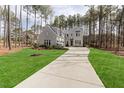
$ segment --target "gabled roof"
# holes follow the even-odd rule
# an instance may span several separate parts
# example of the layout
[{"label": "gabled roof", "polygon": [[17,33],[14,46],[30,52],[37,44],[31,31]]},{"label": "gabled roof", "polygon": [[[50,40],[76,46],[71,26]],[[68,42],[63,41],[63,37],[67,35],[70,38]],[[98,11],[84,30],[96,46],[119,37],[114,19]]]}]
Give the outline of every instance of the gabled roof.
[{"label": "gabled roof", "polygon": [[51,26],[47,24],[46,26],[50,28],[55,34],[57,34],[57,30],[55,29]]},{"label": "gabled roof", "polygon": [[79,30],[83,31],[83,27],[76,27],[66,30],[64,30],[64,33],[68,33],[73,32],[77,30]]},{"label": "gabled roof", "polygon": [[58,36],[61,36],[62,32],[59,28],[55,27],[53,27],[47,24],[45,27],[46,28],[52,29],[51,30],[52,32]]},{"label": "gabled roof", "polygon": [[74,31],[78,29],[83,31],[83,28],[81,27],[75,27],[69,30],[70,31]]}]

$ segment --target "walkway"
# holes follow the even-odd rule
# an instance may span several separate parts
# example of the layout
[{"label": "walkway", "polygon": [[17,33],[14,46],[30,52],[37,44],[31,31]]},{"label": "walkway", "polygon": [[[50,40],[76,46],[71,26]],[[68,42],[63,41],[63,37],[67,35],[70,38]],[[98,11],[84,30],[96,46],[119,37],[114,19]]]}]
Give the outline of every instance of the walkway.
[{"label": "walkway", "polygon": [[51,63],[45,67],[28,78],[22,82],[18,85],[15,87],[20,88],[18,87],[23,88],[57,88],[78,88],[83,87],[81,88],[89,87],[87,88],[94,87],[92,88],[99,87],[104,87],[100,79],[99,78],[91,65],[88,60],[88,56],[89,50],[87,48],[77,47],[71,47],[65,54],[61,56]]}]

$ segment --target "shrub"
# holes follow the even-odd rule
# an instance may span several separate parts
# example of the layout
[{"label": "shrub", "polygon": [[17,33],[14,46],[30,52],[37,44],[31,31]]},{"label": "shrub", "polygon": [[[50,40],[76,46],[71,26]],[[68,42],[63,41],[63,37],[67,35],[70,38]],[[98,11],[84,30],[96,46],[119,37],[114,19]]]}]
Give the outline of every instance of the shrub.
[{"label": "shrub", "polygon": [[56,45],[51,46],[55,49],[62,49],[63,47],[64,46]]},{"label": "shrub", "polygon": [[63,50],[67,50],[69,49],[62,47],[64,46],[58,45],[49,46],[43,45],[38,46],[46,49],[56,49]]},{"label": "shrub", "polygon": [[32,46],[34,49],[38,48],[40,46],[36,43],[33,43]]},{"label": "shrub", "polygon": [[40,45],[39,47],[45,48],[45,49],[49,47],[45,45]]}]

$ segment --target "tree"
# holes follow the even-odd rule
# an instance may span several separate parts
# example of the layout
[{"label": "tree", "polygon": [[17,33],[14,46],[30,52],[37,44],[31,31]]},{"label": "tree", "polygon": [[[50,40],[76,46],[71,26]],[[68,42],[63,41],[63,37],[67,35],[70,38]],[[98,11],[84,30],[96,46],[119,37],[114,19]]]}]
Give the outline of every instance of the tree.
[{"label": "tree", "polygon": [[54,21],[52,25],[56,27],[59,27],[60,23],[59,25],[59,17],[57,16],[56,15]]},{"label": "tree", "polygon": [[102,28],[102,24],[103,14],[103,6],[101,4],[99,7],[99,48],[101,48],[102,41],[101,39],[102,35],[101,37]]},{"label": "tree", "polygon": [[7,22],[7,30],[8,34],[7,32],[8,40],[8,44],[9,50],[11,50],[11,46],[10,33],[10,6],[8,4],[8,9]]},{"label": "tree", "polygon": [[41,32],[42,28],[42,24],[43,12],[43,6],[41,4],[38,8],[38,11],[41,19],[41,23],[40,26],[41,24],[40,30]]},{"label": "tree", "polygon": [[45,21],[45,26],[47,24],[47,20],[49,15],[52,15],[50,14],[54,11],[52,11],[52,7],[48,5],[43,5],[42,8],[43,9],[42,13],[44,17]]},{"label": "tree", "polygon": [[64,29],[65,27],[65,16],[64,15],[60,15],[59,18],[59,27],[60,29]]},{"label": "tree", "polygon": [[69,15],[67,19],[67,21],[69,29],[71,29],[73,26],[73,20],[71,19],[73,19],[71,15]]},{"label": "tree", "polygon": [[23,8],[25,12],[26,10],[26,29],[25,42],[26,47],[28,45],[28,41],[26,37],[27,37],[28,26],[29,22],[28,24],[29,19],[28,21],[29,17],[29,15],[31,11],[31,6],[29,5],[25,5]]},{"label": "tree", "polygon": [[76,16],[74,13],[72,20],[73,18],[73,26],[74,28],[77,24],[77,21]]},{"label": "tree", "polygon": [[122,21],[124,14],[124,6],[122,6],[122,10],[120,10],[117,16],[118,24],[118,35],[117,46],[117,50],[118,52],[120,48],[120,44],[121,34],[121,27],[123,23],[122,22],[124,21]]},{"label": "tree", "polygon": [[[1,44],[2,37],[1,32],[2,32],[1,29],[2,26],[1,25],[3,14],[3,9],[0,5],[0,44]],[[1,47],[2,46],[0,46],[0,47]]]},{"label": "tree", "polygon": [[6,46],[7,48],[7,43],[6,45],[7,39],[6,35],[7,31],[7,28],[6,30],[7,26],[7,8],[5,4],[4,8],[3,13],[4,27],[4,35],[3,39],[4,37],[3,42],[3,47],[5,47]]},{"label": "tree", "polygon": [[37,13],[39,7],[36,5],[32,5],[32,12],[33,12],[35,17],[34,18],[34,33],[36,33],[36,25]]},{"label": "tree", "polygon": [[22,10],[23,6],[21,4],[20,7],[20,16],[19,27],[20,31],[19,29],[19,46],[22,46],[22,30],[23,32],[22,25]]},{"label": "tree", "polygon": [[17,26],[17,18],[16,20],[17,16],[17,5],[15,5],[15,35],[14,33],[15,37],[15,49],[17,46],[17,34],[16,30]]}]

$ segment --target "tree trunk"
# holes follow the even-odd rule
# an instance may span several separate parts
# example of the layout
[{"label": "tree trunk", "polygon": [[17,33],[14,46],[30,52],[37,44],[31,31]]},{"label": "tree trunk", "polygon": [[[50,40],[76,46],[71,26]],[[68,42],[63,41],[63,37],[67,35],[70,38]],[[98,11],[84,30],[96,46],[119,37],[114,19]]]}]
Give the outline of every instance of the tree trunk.
[{"label": "tree trunk", "polygon": [[27,36],[28,26],[28,5],[27,7],[27,11],[26,24],[26,29],[25,42],[26,47],[28,42],[27,38],[28,40]]},{"label": "tree trunk", "polygon": [[20,16],[19,29],[19,46],[22,46],[22,42],[21,44],[22,40],[22,36],[21,38],[22,34],[22,5],[20,5]]},{"label": "tree trunk", "polygon": [[112,39],[112,22],[111,15],[111,11],[110,14],[110,48],[112,48],[112,42],[113,44]]},{"label": "tree trunk", "polygon": [[95,37],[96,39],[95,32],[95,22],[94,9],[94,5],[93,7],[93,17],[92,15],[93,19],[93,45],[95,48],[96,44],[96,40]]},{"label": "tree trunk", "polygon": [[34,17],[35,15],[34,20],[34,32],[36,35],[36,9],[35,12]]},{"label": "tree trunk", "polygon": [[121,7],[123,7],[122,10],[122,14],[123,12],[122,17],[122,26],[123,38],[123,48],[124,46],[124,5]]},{"label": "tree trunk", "polygon": [[7,15],[8,19],[7,18],[8,25],[6,26],[8,26],[7,30],[8,34],[7,33],[8,37],[8,44],[9,50],[11,50],[11,46],[10,35],[10,6],[8,4],[8,17]]},{"label": "tree trunk", "polygon": [[101,40],[101,36],[102,24],[102,11],[103,13],[102,5],[100,5],[100,9],[99,18],[99,48],[101,48],[102,41]]},{"label": "tree trunk", "polygon": [[106,46],[106,50],[108,47],[108,16],[107,14],[106,21],[106,44],[105,42]]},{"label": "tree trunk", "polygon": [[16,4],[15,9],[15,49],[17,46],[17,33],[19,32],[16,31],[17,29],[17,18],[16,20],[17,16],[17,6]]},{"label": "tree trunk", "polygon": [[1,43],[2,39],[1,32],[1,16],[0,19],[0,49],[1,47]]},{"label": "tree trunk", "polygon": [[91,18],[89,21],[89,36],[88,39],[89,37],[88,44],[90,47],[91,45]]},{"label": "tree trunk", "polygon": [[124,14],[124,7],[123,7],[119,20],[118,33],[118,44],[117,51],[121,50],[120,49],[120,35],[121,31],[122,21]]},{"label": "tree trunk", "polygon": [[42,31],[42,13],[41,16],[41,21],[40,32]]},{"label": "tree trunk", "polygon": [[6,23],[7,17],[6,10],[7,12],[6,6],[5,4],[4,9],[4,18],[3,16],[4,20],[4,32],[3,43],[3,47],[6,47]]}]

